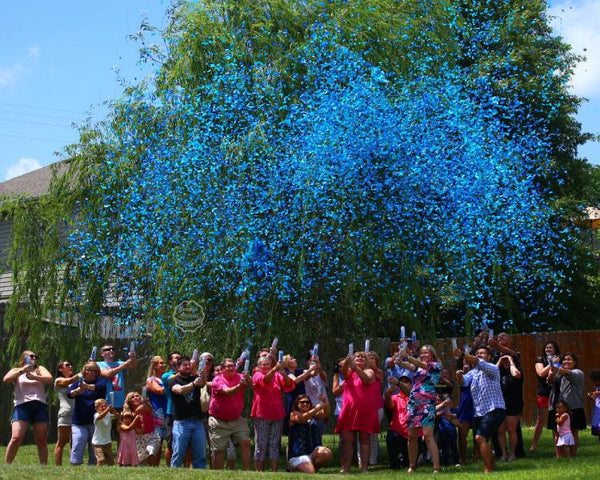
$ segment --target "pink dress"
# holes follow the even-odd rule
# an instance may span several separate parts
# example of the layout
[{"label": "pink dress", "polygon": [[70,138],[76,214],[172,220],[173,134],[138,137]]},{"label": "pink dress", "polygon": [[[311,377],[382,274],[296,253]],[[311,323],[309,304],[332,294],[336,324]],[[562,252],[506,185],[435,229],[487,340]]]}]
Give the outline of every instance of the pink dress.
[{"label": "pink dress", "polygon": [[380,432],[379,421],[377,411],[378,405],[375,401],[375,396],[378,395],[378,387],[377,382],[365,385],[356,372],[352,370],[344,381],[343,388],[343,406],[336,425],[335,432],[339,433],[344,430],[357,431],[371,434]]},{"label": "pink dress", "polygon": [[126,431],[120,430],[120,441],[118,450],[117,463],[123,466],[136,466],[140,464],[137,451],[136,438],[137,436],[134,428],[133,430]]}]

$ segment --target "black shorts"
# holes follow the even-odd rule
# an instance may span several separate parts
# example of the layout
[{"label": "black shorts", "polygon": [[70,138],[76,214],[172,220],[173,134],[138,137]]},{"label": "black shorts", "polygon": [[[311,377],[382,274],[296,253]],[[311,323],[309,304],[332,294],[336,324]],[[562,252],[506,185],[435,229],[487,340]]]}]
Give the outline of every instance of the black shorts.
[{"label": "black shorts", "polygon": [[504,421],[507,412],[503,409],[494,409],[486,414],[482,417],[477,417],[474,419],[473,428],[474,434],[481,436],[488,440],[495,435],[498,429]]}]

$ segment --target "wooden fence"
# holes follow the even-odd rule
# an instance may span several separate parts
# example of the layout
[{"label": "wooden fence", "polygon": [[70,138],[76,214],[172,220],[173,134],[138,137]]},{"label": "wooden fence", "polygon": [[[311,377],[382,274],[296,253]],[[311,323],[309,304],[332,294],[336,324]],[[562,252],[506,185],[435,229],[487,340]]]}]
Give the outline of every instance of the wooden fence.
[{"label": "wooden fence", "polygon": [[[600,368],[600,330],[592,331],[570,331],[513,335],[513,347],[520,352],[524,378],[524,387],[523,392],[524,402],[523,425],[534,425],[536,418],[536,399],[537,379],[534,364],[537,356],[541,355],[542,350],[548,341],[553,340],[559,345],[561,353],[572,352],[576,354],[579,360],[578,367],[585,375],[585,392],[592,392],[594,388],[589,375],[592,370]],[[451,349],[451,338],[438,340],[436,346],[445,366],[453,368],[455,362]],[[586,397],[585,407],[588,424],[591,418],[592,401]],[[459,349],[464,343],[465,338],[458,338]]]}]

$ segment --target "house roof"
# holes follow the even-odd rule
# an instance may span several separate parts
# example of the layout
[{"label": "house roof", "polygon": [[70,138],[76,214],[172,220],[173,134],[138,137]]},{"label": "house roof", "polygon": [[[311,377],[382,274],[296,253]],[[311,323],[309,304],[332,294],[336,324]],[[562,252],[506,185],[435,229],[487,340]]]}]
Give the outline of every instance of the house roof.
[{"label": "house roof", "polygon": [[65,171],[67,167],[67,162],[60,161],[33,171],[0,183],[0,196],[14,196],[37,197],[42,196],[48,193],[50,185],[54,172],[61,173]]}]

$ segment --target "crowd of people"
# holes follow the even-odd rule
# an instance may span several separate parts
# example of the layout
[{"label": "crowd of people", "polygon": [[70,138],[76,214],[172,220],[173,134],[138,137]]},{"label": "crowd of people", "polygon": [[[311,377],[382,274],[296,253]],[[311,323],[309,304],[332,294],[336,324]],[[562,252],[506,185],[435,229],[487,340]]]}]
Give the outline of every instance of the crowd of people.
[{"label": "crowd of people", "polygon": [[[510,462],[525,454],[520,426],[523,405],[523,371],[518,350],[513,349],[511,336],[504,332],[493,338],[487,328],[478,332],[471,344],[459,348],[453,340],[454,365],[443,366],[433,345],[419,346],[415,338],[403,338],[384,362],[365,344],[365,351],[349,352],[337,362],[329,393],[329,378],[321,366],[316,344],[303,369],[295,358],[277,351],[276,345],[259,351],[252,369],[248,350],[239,359],[226,358],[217,366],[210,352],[188,356],[175,352],[151,358],[143,391],[127,391],[124,372],[138,365],[133,347],[126,362],[116,359],[113,345],[104,345],[100,350],[102,361],[95,362],[95,351],[79,372],[66,359],[57,365],[55,377],[39,363],[34,351],[23,351],[17,366],[4,375],[4,383],[14,383],[15,397],[11,439],[6,450],[5,462],[11,464],[31,423],[41,464],[48,463],[48,426],[50,422],[45,388],[53,382],[59,402],[54,463],[62,466],[64,448],[70,445],[70,465],[82,465],[87,446],[89,465],[158,466],[163,455],[168,466],[218,469],[235,468],[237,448],[242,468],[250,470],[252,457],[250,424],[254,431],[254,469],[278,471],[282,435],[287,435],[287,469],[311,474],[332,461],[333,452],[323,444],[323,432],[332,412],[328,397],[334,399],[335,432],[339,434],[341,473],[349,473],[355,457],[363,472],[378,461],[379,435],[384,414],[389,424],[386,439],[390,468],[412,471],[429,462],[436,473],[444,465],[466,464],[470,432],[473,438],[473,461],[480,457],[485,472],[494,471],[496,459]],[[577,452],[580,431],[586,428],[584,380],[575,352],[562,353],[557,342],[547,341],[534,365],[537,378],[537,419],[530,451],[535,451],[545,427],[552,430],[556,457],[573,457]],[[586,393],[593,403],[592,434],[600,437],[600,370],[590,372],[596,391]],[[249,421],[243,416],[246,390],[253,390]],[[116,456],[113,452],[113,440],[117,441]]]}]

